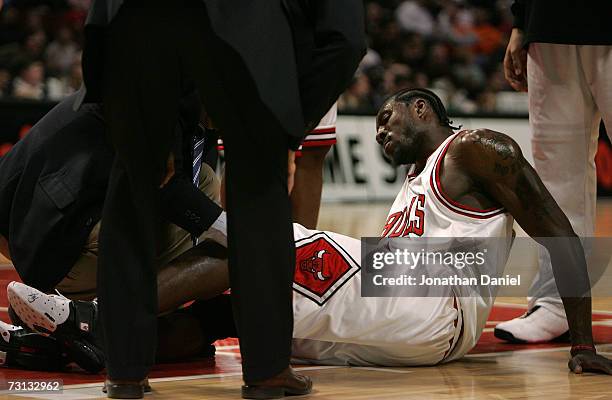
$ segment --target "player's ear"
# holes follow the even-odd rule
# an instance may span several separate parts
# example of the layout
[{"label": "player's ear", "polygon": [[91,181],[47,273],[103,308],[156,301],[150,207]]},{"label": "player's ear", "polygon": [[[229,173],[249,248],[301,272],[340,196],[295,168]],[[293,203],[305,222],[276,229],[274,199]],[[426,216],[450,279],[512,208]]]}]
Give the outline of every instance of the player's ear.
[{"label": "player's ear", "polygon": [[415,112],[417,116],[419,119],[423,119],[425,116],[427,108],[427,104],[425,100],[421,99],[417,99],[414,103]]}]

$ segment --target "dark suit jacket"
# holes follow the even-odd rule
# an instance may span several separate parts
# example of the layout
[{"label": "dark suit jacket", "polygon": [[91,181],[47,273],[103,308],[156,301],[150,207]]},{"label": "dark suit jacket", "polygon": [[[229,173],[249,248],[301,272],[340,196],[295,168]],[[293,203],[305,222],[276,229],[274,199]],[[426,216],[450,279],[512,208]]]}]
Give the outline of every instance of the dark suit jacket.
[{"label": "dark suit jacket", "polygon": [[54,108],[34,126],[26,137],[15,145],[12,150],[0,159],[0,233],[8,240],[11,256],[20,276],[25,283],[44,290],[53,288],[73,266],[94,224],[99,220],[113,158],[113,153],[106,141],[103,122],[96,106],[88,104],[75,113],[72,108],[75,98],[74,94]]},{"label": "dark suit jacket", "polygon": [[[8,240],[13,263],[23,282],[43,290],[51,289],[64,278],[79,256],[93,226],[100,220],[114,153],[106,139],[105,124],[98,105],[86,104],[77,111],[72,110],[76,96],[72,95],[55,107],[32,128],[26,137],[16,144],[0,161],[0,234]],[[162,206],[162,218],[179,226],[197,236],[218,217],[222,209],[192,185],[192,136],[197,134],[201,103],[196,91],[187,87],[180,104],[179,120],[176,127],[174,148],[176,172],[170,183],[160,190],[160,199]],[[198,214],[202,222],[198,225],[184,215]]]},{"label": "dark suit jacket", "polygon": [[[293,141],[297,147],[306,130],[314,127],[347,86],[360,60],[365,53],[365,36],[363,24],[363,5],[361,0],[203,0],[215,37],[240,55],[258,91],[258,97],[280,124],[287,134],[297,139]],[[76,103],[77,107],[83,101],[100,101],[104,59],[104,30],[119,10],[124,0],[94,0],[86,23],[83,68],[85,86],[80,92]],[[229,77],[220,84],[228,90],[230,97],[240,98],[244,88]],[[224,68],[224,54],[216,54],[212,59],[220,63],[219,69]],[[211,46],[211,48],[226,48],[223,46]],[[242,111],[238,107],[233,113]]]}]

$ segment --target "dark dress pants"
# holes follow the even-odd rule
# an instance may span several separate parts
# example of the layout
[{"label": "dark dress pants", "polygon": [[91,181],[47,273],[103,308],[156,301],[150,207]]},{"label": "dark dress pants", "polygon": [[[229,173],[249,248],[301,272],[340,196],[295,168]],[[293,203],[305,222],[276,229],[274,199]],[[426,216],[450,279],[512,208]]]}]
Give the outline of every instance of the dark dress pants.
[{"label": "dark dress pants", "polygon": [[295,259],[289,199],[287,193],[287,159],[288,139],[274,117],[258,100],[257,91],[237,54],[217,41],[210,31],[204,7],[200,1],[127,0],[108,29],[105,71],[104,103],[109,135],[117,154],[110,178],[102,220],[98,277],[98,292],[109,376],[114,379],[140,379],[146,376],[155,359],[157,302],[155,257],[157,220],[160,214],[157,190],[165,171],[165,164],[172,144],[182,84],[190,79],[197,81],[204,105],[223,134],[226,152],[226,169],[230,282],[232,287],[234,316],[240,338],[244,377],[247,382],[258,381],[275,375],[289,365],[293,321],[291,289]]}]

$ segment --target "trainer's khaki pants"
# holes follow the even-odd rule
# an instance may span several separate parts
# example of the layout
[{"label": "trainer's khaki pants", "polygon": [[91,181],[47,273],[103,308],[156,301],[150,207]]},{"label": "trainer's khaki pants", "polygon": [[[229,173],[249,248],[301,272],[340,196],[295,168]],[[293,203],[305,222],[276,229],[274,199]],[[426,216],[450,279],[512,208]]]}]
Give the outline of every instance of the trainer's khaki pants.
[{"label": "trainer's khaki pants", "polygon": [[[602,118],[610,136],[612,130],[612,46],[571,45],[540,43],[531,43],[528,50],[527,69],[529,101],[529,116],[532,133],[532,148],[535,168],[547,188],[569,219],[574,230],[582,239],[594,236],[596,203],[596,181],[595,156],[597,149],[600,122]],[[530,308],[536,305],[548,305],[548,309],[565,315],[554,279],[548,252],[541,247],[539,261],[540,269],[529,291]],[[588,253],[588,240],[582,240]]]},{"label": "trainer's khaki pants", "polygon": [[[73,300],[91,300],[96,297],[98,248],[98,238],[100,227],[99,221],[92,230],[78,260],[68,274],[56,287],[61,294]],[[161,229],[162,233],[157,255],[158,265],[163,266],[193,247],[191,235],[186,231],[172,224],[168,224]],[[202,164],[199,189],[215,202],[219,203],[220,184],[213,170],[206,164]],[[204,232],[201,236],[201,240],[207,236],[208,232]]]}]

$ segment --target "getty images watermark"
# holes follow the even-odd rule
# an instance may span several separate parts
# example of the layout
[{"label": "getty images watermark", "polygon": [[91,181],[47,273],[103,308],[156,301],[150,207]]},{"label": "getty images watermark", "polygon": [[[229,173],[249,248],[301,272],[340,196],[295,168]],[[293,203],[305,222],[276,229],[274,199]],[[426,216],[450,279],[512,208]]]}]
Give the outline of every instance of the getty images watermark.
[{"label": "getty images watermark", "polygon": [[[457,238],[362,238],[361,282],[363,297],[426,297],[449,296],[467,297],[474,296],[510,296],[523,297],[528,295],[528,289],[537,273],[540,259],[546,260],[547,254],[542,256],[541,252],[546,250],[529,237],[523,237],[514,239],[481,237]],[[608,238],[593,238],[584,242],[589,268],[591,287],[599,288],[599,292],[593,290],[593,295],[609,296],[612,291],[612,274],[608,273],[612,252],[612,240]],[[540,279],[546,279],[546,273],[540,272]],[[561,270],[573,271],[562,266]],[[570,293],[577,296],[582,294]]]},{"label": "getty images watermark", "polygon": [[[460,271],[466,268],[484,268],[487,261],[488,248],[476,249],[469,251],[461,251],[441,250],[427,251],[423,248],[416,251],[396,248],[394,251],[380,250],[372,253],[372,268],[379,271],[385,268],[393,268],[404,267],[412,271],[418,268],[427,269],[443,266],[447,269]],[[381,273],[373,275],[373,284],[377,286],[415,286],[419,285],[434,286],[462,285],[467,286],[487,285],[504,286],[521,286],[521,275],[496,277],[485,273],[474,276],[464,276],[460,273],[450,274],[446,276],[430,276],[420,271],[421,273],[408,275],[404,273],[393,277],[386,277]]]}]

